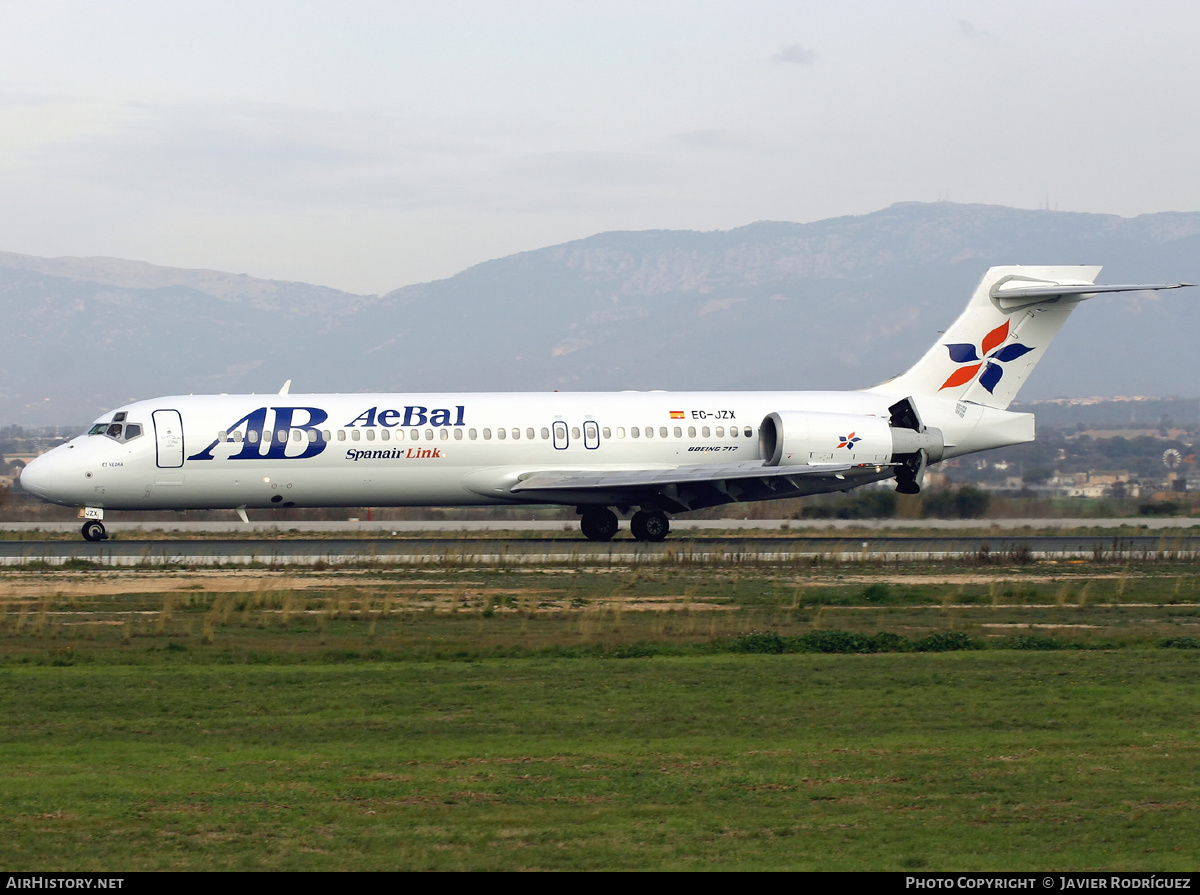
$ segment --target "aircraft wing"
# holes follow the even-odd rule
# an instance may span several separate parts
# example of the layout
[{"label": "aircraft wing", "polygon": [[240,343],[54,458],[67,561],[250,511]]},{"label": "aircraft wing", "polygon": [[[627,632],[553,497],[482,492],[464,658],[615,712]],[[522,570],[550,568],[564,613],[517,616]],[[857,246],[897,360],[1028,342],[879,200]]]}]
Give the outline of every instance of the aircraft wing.
[{"label": "aircraft wing", "polygon": [[600,471],[546,471],[525,474],[509,488],[511,493],[546,499],[552,494],[565,502],[595,503],[600,498],[612,504],[636,503],[651,500],[672,511],[693,510],[737,500],[754,500],[775,497],[786,497],[847,489],[871,480],[891,477],[891,467],[860,467],[843,464],[792,466],[764,466],[761,461],[745,463],[689,465],[671,468]]}]

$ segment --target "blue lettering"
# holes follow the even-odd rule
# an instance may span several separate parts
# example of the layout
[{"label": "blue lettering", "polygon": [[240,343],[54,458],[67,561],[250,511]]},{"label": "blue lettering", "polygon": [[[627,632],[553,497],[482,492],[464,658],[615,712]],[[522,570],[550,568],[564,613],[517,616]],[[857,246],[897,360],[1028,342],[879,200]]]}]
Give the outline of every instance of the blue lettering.
[{"label": "blue lettering", "polygon": [[[259,457],[257,441],[261,440],[264,431],[267,408],[261,407],[247,414],[227,429],[230,433],[236,431],[242,424],[246,424],[246,435],[241,452],[229,459],[250,459]],[[215,440],[202,451],[189,457],[188,460],[213,460],[212,452],[220,440]],[[257,433],[254,443],[249,438],[251,432]]]},{"label": "blue lettering", "polygon": [[[328,418],[327,413],[321,409],[309,407],[273,407],[276,415],[274,428],[277,434],[284,433],[284,440],[273,439],[270,449],[263,459],[304,459],[318,455],[324,450],[325,446],[317,427]],[[306,433],[316,433],[307,442],[307,446],[303,453],[289,457],[286,453],[288,443],[287,439],[294,428]],[[308,414],[308,420],[302,425],[294,421],[295,411],[303,411]]]},{"label": "blue lettering", "polygon": [[422,406],[406,406],[403,425],[406,427],[424,425],[428,421],[427,416],[427,408]]},{"label": "blue lettering", "polygon": [[389,409],[382,412],[378,415],[378,424],[385,427],[393,427],[397,425],[399,421],[400,415],[399,411]]},{"label": "blue lettering", "polygon": [[[252,411],[230,426],[227,431],[231,433],[236,431],[244,424],[246,428],[239,452],[230,456],[229,460],[286,459],[304,459],[318,455],[327,447],[317,427],[329,417],[325,411],[314,407],[261,407]],[[302,453],[292,456],[287,456],[288,441],[293,430],[312,434],[307,437],[305,449]],[[215,440],[203,450],[187,458],[189,460],[214,460],[213,451],[221,441]],[[268,409],[275,411],[274,432],[269,442],[266,437],[266,422]],[[298,411],[303,411],[307,418],[298,422],[295,418]]]},{"label": "blue lettering", "polygon": [[353,427],[361,421],[364,426],[372,426],[376,425],[375,416],[377,408],[373,407],[364,412],[347,424],[347,427]]},{"label": "blue lettering", "polygon": [[446,426],[450,425],[450,411],[447,409],[433,409],[430,414],[430,424],[433,426]]}]

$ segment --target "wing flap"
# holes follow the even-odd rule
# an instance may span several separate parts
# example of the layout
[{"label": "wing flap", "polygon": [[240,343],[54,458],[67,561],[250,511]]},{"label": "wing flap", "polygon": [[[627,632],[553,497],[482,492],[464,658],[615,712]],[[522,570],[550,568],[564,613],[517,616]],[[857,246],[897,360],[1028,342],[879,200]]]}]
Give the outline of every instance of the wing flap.
[{"label": "wing flap", "polygon": [[522,477],[510,490],[514,493],[532,491],[599,491],[638,488],[661,488],[666,486],[754,479],[787,479],[814,476],[836,476],[845,474],[855,467],[844,464],[768,467],[758,462],[754,463],[693,465],[661,469],[598,471],[557,471],[535,472]]}]

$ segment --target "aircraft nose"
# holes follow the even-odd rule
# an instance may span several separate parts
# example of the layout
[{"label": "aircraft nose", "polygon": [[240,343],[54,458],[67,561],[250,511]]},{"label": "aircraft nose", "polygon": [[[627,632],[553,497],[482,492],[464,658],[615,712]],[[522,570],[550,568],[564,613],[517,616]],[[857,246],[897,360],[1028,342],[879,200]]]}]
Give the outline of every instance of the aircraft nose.
[{"label": "aircraft nose", "polygon": [[63,465],[58,454],[62,448],[58,448],[33,460],[21,471],[20,482],[22,489],[44,500],[52,502],[61,502],[65,496],[63,492],[67,483],[63,479]]},{"label": "aircraft nose", "polygon": [[19,479],[22,489],[43,499],[48,499],[51,476],[49,468],[50,464],[46,455],[32,460],[22,469]]}]

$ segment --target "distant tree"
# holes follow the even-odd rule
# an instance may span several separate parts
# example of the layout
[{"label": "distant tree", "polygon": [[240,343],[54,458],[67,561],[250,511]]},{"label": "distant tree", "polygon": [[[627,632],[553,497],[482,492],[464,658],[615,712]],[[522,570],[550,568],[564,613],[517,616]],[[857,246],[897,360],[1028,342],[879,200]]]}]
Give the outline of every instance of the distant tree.
[{"label": "distant tree", "polygon": [[799,518],[822,519],[847,519],[890,518],[895,516],[897,508],[897,494],[891,489],[868,489],[859,491],[852,495],[838,497],[831,500],[817,501],[804,506],[798,516]]},{"label": "distant tree", "polygon": [[954,496],[957,515],[961,518],[981,518],[986,514],[990,505],[991,497],[989,493],[973,486],[964,486],[956,491]]},{"label": "distant tree", "polygon": [[926,518],[979,518],[985,515],[990,505],[991,497],[987,492],[973,486],[966,485],[956,489],[937,491],[922,495],[922,516]]},{"label": "distant tree", "polygon": [[1033,466],[1026,469],[1023,475],[1023,479],[1026,484],[1043,484],[1049,480],[1054,474],[1054,468],[1047,466]]}]

